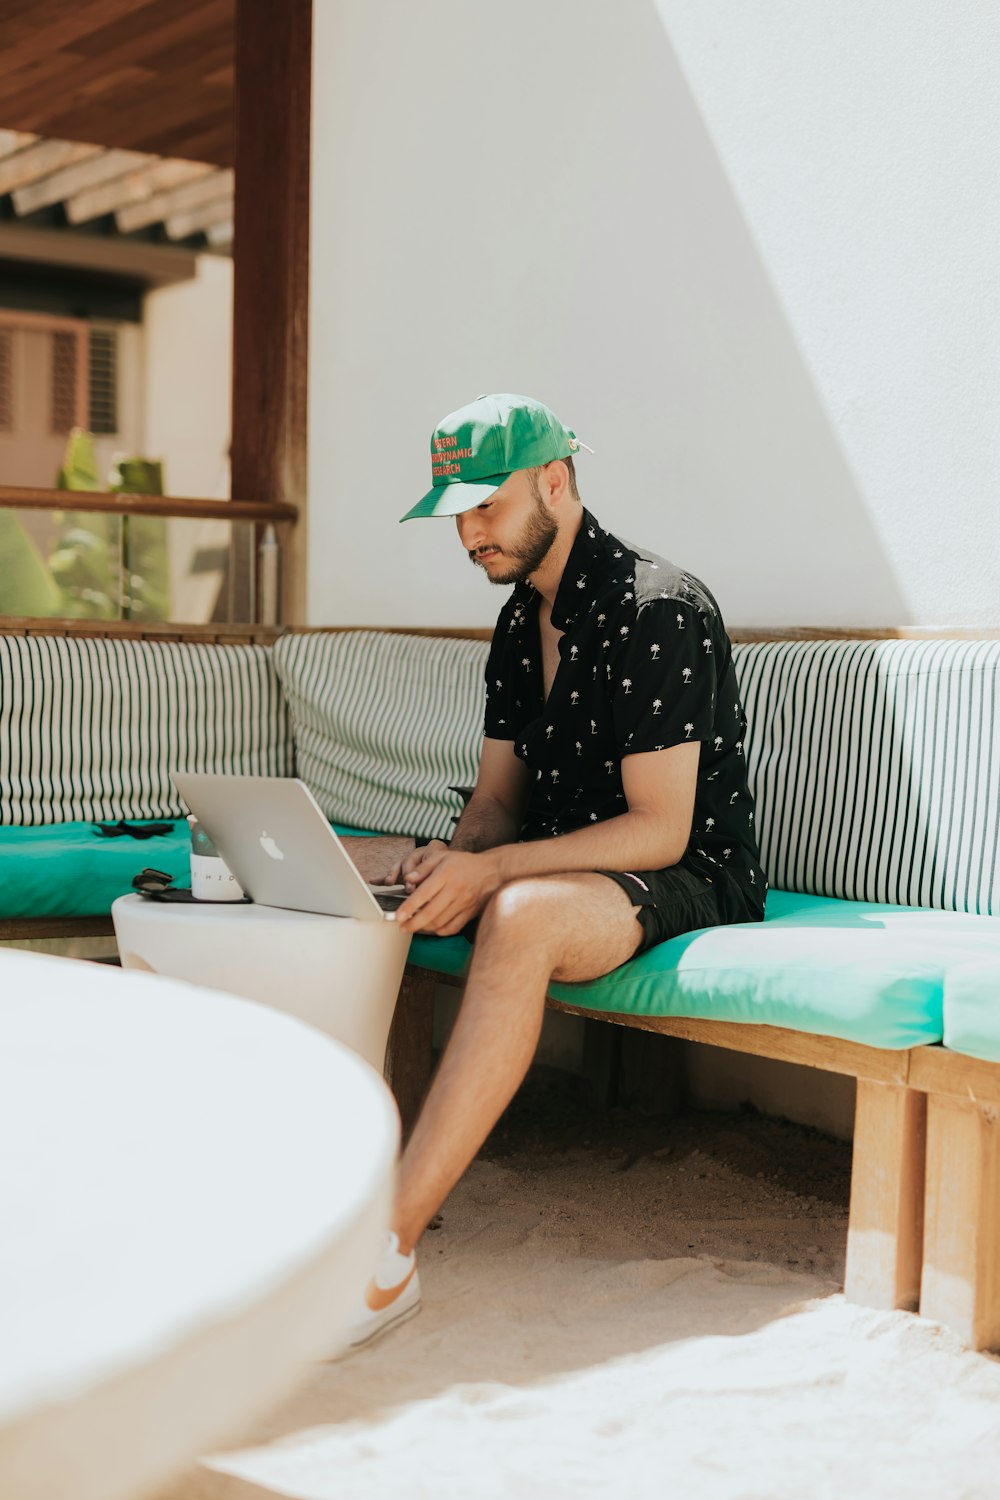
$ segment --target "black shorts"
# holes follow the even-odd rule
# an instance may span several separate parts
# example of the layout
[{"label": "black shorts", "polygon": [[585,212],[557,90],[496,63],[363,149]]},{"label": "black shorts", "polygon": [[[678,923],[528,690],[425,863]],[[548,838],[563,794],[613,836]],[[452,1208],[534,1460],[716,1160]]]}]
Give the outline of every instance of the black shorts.
[{"label": "black shorts", "polygon": [[657,944],[691,931],[724,924],[758,920],[759,916],[749,908],[735,882],[723,870],[708,876],[684,865],[679,864],[655,871],[621,872],[605,870],[597,871],[622,887],[638,908],[637,918],[643,929],[643,938],[635,953],[640,953]]},{"label": "black shorts", "polygon": [[[655,871],[624,872],[601,870],[592,872],[605,876],[622,887],[638,909],[637,918],[643,930],[643,938],[634,953],[640,953],[661,942],[698,929],[738,922],[759,921],[761,915],[749,907],[737,885],[726,872],[719,870],[709,877],[682,864]],[[476,916],[462,930],[461,935],[474,944],[479,920]]]}]

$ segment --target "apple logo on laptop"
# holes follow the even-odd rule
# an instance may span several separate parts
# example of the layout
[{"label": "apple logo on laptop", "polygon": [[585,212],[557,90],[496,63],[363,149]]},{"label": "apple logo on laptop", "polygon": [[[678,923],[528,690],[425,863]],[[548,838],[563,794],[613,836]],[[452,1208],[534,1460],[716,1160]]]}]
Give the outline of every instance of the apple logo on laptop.
[{"label": "apple logo on laptop", "polygon": [[283,861],[285,857],[274,839],[264,831],[261,835],[259,839],[260,846],[269,857],[277,861]]}]

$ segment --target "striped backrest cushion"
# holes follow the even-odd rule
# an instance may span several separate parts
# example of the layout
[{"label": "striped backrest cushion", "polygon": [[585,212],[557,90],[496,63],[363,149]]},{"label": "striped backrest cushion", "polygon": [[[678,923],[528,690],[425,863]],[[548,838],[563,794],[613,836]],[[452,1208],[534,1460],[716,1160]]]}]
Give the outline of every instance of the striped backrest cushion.
[{"label": "striped backrest cushion", "polygon": [[1000,878],[997,867],[1000,838],[1000,641],[865,641],[770,643],[733,648],[748,721],[748,771],[755,798],[763,864],[773,887],[820,895],[1000,915]]},{"label": "striped backrest cushion", "polygon": [[489,646],[481,642],[359,631],[285,635],[275,645],[275,663],[290,706],[295,735],[297,768],[331,821],[399,834],[447,837],[463,801],[447,787],[475,782],[482,739],[485,698],[484,672]]},{"label": "striped backrest cushion", "polygon": [[251,645],[211,645],[43,636],[0,636],[0,823],[28,825],[76,821],[181,817],[186,811],[168,775],[172,770],[287,775],[293,771],[293,740],[270,649]]}]

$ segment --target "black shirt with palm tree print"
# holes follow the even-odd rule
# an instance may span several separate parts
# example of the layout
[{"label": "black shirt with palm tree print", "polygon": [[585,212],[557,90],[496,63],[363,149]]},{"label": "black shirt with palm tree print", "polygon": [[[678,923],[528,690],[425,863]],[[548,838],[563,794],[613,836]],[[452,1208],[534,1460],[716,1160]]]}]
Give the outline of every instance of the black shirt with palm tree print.
[{"label": "black shirt with palm tree print", "polygon": [[701,875],[716,876],[720,868],[735,883],[751,910],[763,914],[767,883],[759,859],[745,757],[746,725],[729,641],[717,603],[703,583],[671,562],[610,535],[586,509],[552,608],[551,623],[560,632],[559,665],[547,700],[544,691],[538,616],[540,597],[529,583],[518,584],[498,617],[487,667],[486,736],[514,742],[515,752],[534,776],[520,835],[525,841],[556,835],[622,814],[628,809],[620,773],[624,756],[701,741],[692,835],[680,863]]}]

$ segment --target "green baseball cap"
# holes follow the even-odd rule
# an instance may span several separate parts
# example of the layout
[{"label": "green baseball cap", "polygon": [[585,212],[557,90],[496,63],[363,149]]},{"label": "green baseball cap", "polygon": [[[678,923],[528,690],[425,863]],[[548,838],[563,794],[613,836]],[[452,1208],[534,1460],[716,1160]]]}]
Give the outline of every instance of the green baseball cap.
[{"label": "green baseball cap", "polygon": [[442,419],[431,437],[432,489],[400,519],[458,515],[484,502],[513,472],[573,456],[584,446],[545,405],[531,398],[510,394],[484,395]]}]

